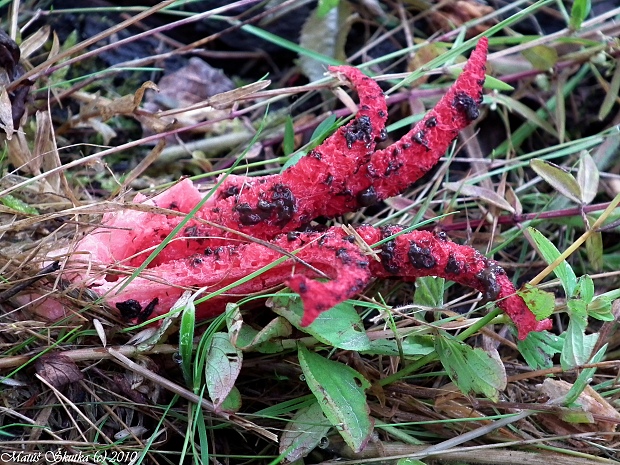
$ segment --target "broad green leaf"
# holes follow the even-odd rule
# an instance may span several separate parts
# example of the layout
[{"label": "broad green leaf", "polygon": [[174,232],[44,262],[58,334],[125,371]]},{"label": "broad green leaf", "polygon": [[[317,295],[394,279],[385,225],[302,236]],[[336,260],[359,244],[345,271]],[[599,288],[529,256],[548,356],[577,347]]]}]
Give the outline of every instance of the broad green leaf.
[{"label": "broad green leaf", "polygon": [[546,331],[539,332],[530,332],[525,340],[516,342],[518,349],[531,369],[535,370],[553,368],[553,356],[561,352],[564,342],[564,334],[558,336]]},{"label": "broad green leaf", "polygon": [[[402,351],[405,356],[418,357],[430,354],[434,351],[434,344],[433,337],[427,335],[423,336],[414,335],[405,337],[401,341],[401,345]],[[370,341],[371,348],[360,352],[364,354],[395,356],[399,356],[400,354],[397,341],[393,339],[381,339]]]},{"label": "broad green leaf", "polygon": [[303,314],[303,304],[300,298],[292,297],[282,294],[272,299],[271,303],[273,311],[285,318],[295,327],[313,336],[321,342],[346,350],[368,350],[371,346],[360,317],[354,306],[348,302],[340,303],[331,309],[320,314],[312,324],[306,327],[302,327],[301,322]]},{"label": "broad green leaf", "polygon": [[445,278],[429,277],[423,277],[416,279],[415,284],[414,305],[424,306],[434,308],[439,308],[443,306],[444,286],[445,282]]},{"label": "broad green leaf", "polygon": [[0,198],[0,203],[13,210],[23,213],[33,215],[40,215],[37,209],[29,205],[25,202],[9,194],[6,195]]},{"label": "broad green leaf", "polygon": [[407,458],[402,458],[404,459],[400,459],[395,463],[398,465],[426,465],[425,463],[419,460],[415,459]]},{"label": "broad green leaf", "polygon": [[555,307],[555,295],[550,292],[544,291],[536,287],[526,283],[523,288],[517,291],[517,294],[522,297],[528,307],[539,321],[548,317],[552,314]]},{"label": "broad green leaf", "polygon": [[577,203],[581,203],[582,194],[579,185],[574,177],[562,168],[550,162],[538,159],[532,159],[530,162],[530,167],[549,184],[562,195]]},{"label": "broad green leaf", "polygon": [[477,393],[481,394],[496,402],[499,398],[499,391],[506,387],[506,375],[504,366],[483,350],[478,348],[473,348],[444,332],[440,332],[435,339],[435,348],[441,362],[451,379],[464,394],[469,395]]},{"label": "broad green leaf", "polygon": [[193,370],[192,366],[193,358],[193,343],[195,323],[195,306],[193,302],[190,298],[192,292],[186,291],[182,297],[187,299],[182,315],[179,333],[179,354],[181,358],[181,369],[187,386],[193,386]]},{"label": "broad green leaf", "polygon": [[554,137],[558,137],[558,134],[554,127],[547,121],[533,110],[527,106],[511,97],[500,94],[494,97],[496,101],[502,104],[511,111],[515,112],[523,117],[527,121],[540,127]]},{"label": "broad green leaf", "polygon": [[214,334],[209,347],[205,368],[205,376],[207,388],[210,397],[217,410],[220,410],[227,397],[231,392],[234,386],[242,365],[242,355],[241,351],[233,346],[229,339],[228,334],[221,332]]},{"label": "broad green leaf", "polygon": [[287,424],[279,440],[279,454],[287,453],[286,458],[288,462],[293,462],[306,456],[317,446],[326,435],[331,427],[330,423],[323,412],[318,402],[315,400],[309,407],[303,408],[298,411]]},{"label": "broad green leaf", "polygon": [[587,363],[599,336],[597,333],[586,335],[585,332],[587,322],[580,318],[571,318],[566,333],[565,339],[560,358],[561,367],[565,370],[569,370]]},{"label": "broad green leaf", "polygon": [[[302,27],[299,38],[299,44],[301,48],[342,61],[346,58],[344,47],[351,24],[347,19],[351,13],[351,8],[348,2],[338,2],[337,8],[330,8],[322,16],[317,8],[310,14]],[[304,52],[297,60],[299,66],[304,75],[312,82],[319,80],[324,77],[325,69],[323,62],[317,60]]]},{"label": "broad green leaf", "polygon": [[580,187],[582,203],[587,204],[591,203],[594,199],[598,191],[599,179],[599,171],[593,158],[587,151],[582,151],[579,163],[577,177],[577,182]]},{"label": "broad green leaf", "polygon": [[579,424],[591,424],[596,423],[592,414],[583,410],[576,408],[578,409],[561,409],[559,413],[559,417],[564,421],[568,423]]},{"label": "broad green leaf", "polygon": [[466,184],[463,182],[448,182],[443,185],[448,189],[457,192],[465,196],[472,197],[479,199],[497,207],[512,213],[515,213],[514,208],[501,196],[494,191],[483,187]]},{"label": "broad green leaf", "polygon": [[522,55],[538,70],[543,71],[547,71],[555,67],[558,61],[558,54],[556,49],[552,47],[543,45],[539,45],[523,50]]},{"label": "broad green leaf", "polygon": [[587,321],[587,316],[586,303],[582,299],[572,298],[567,300],[567,307],[568,313],[571,319],[580,319],[585,322]]},{"label": "broad green leaf", "polygon": [[569,25],[572,30],[576,30],[580,29],[582,23],[586,19],[590,12],[591,8],[591,0],[574,0],[571,10],[570,19],[570,23]]},{"label": "broad green leaf", "polygon": [[[529,236],[532,240],[539,253],[548,264],[553,263],[560,255],[560,253],[554,245],[544,236],[537,230],[529,226],[526,231]],[[576,288],[577,280],[575,273],[567,262],[564,260],[554,268],[554,272],[561,282],[567,296],[571,298],[574,294]]]},{"label": "broad green leaf", "polygon": [[356,452],[360,452],[370,439],[373,429],[373,421],[369,414],[369,409],[364,391],[370,387],[370,383],[358,372],[352,368],[340,363],[326,359],[300,345],[298,353],[299,362],[307,383],[313,393],[317,399],[324,414],[350,447]]},{"label": "broad green leaf", "polygon": [[284,155],[289,155],[293,153],[295,147],[295,143],[294,139],[295,137],[293,121],[290,115],[288,115],[285,121],[284,133],[282,147],[283,145],[283,151]]},{"label": "broad green leaf", "polygon": [[289,322],[283,317],[277,317],[272,320],[263,328],[260,331],[244,324],[234,334],[231,334],[231,340],[235,346],[245,352],[276,353],[284,350],[279,339],[287,337],[292,334],[292,328]]}]

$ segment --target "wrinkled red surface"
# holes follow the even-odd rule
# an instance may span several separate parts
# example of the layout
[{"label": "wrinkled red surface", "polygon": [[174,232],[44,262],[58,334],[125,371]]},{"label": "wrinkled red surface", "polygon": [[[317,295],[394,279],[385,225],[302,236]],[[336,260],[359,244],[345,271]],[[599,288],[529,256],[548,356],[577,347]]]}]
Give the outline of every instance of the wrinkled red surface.
[{"label": "wrinkled red surface", "polygon": [[[384,150],[374,151],[376,141],[385,138],[386,104],[379,86],[355,68],[343,66],[329,70],[347,79],[356,87],[360,100],[359,111],[356,117],[282,174],[262,177],[229,176],[183,229],[140,276],[130,282],[122,292],[117,292],[119,285],[181,221],[181,217],[152,212],[130,210],[103,215],[102,226],[78,243],[72,263],[88,262],[88,271],[73,275],[118,309],[150,309],[155,315],[167,312],[186,289],[207,288],[207,293],[221,289],[278,260],[287,252],[294,253],[297,260],[290,258],[231,290],[207,301],[199,307],[197,317],[206,318],[222,313],[225,303],[287,283],[304,301],[303,325],[311,323],[319,313],[363,290],[371,278],[441,276],[481,291],[487,298],[495,300],[516,324],[521,339],[529,332],[549,328],[549,321],[538,322],[520,297],[514,295],[514,288],[502,268],[473,249],[426,232],[410,232],[381,245],[381,263],[369,258],[339,227],[320,233],[293,233],[316,217],[333,217],[362,207],[402,192],[434,165],[460,130],[477,117],[484,77],[487,41],[482,39],[458,79],[436,106],[402,139]],[[136,203],[188,213],[203,197],[188,179],[165,192],[147,200],[142,196],[135,197]],[[396,226],[380,229],[362,225],[357,230],[369,245],[401,230]],[[215,223],[269,242],[255,243],[218,228]],[[317,282],[318,271],[331,279]]]}]

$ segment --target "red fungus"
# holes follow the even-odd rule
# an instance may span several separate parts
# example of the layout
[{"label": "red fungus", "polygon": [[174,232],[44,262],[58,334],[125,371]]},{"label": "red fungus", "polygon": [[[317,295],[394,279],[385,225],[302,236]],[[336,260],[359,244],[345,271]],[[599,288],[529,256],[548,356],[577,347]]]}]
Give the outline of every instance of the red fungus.
[{"label": "red fungus", "polygon": [[[166,313],[187,288],[206,287],[210,293],[223,288],[281,258],[282,252],[293,253],[297,260],[290,258],[226,293],[208,300],[198,310],[198,318],[212,317],[224,310],[224,304],[245,295],[286,284],[301,295],[304,305],[303,325],[310,324],[319,313],[363,290],[371,278],[440,276],[479,290],[487,299],[495,300],[514,322],[521,340],[530,332],[549,328],[549,320],[538,322],[514,289],[502,268],[473,249],[451,242],[444,236],[421,231],[403,234],[385,243],[378,252],[381,261],[371,259],[338,227],[323,233],[292,232],[318,216],[333,217],[371,204],[402,192],[435,164],[461,129],[478,116],[478,107],[482,99],[487,41],[483,37],[472,54],[462,74],[435,107],[402,139],[384,150],[374,151],[376,141],[385,138],[386,104],[379,86],[355,68],[345,66],[329,68],[331,72],[344,76],[356,87],[360,99],[359,112],[354,118],[296,164],[278,175],[259,177],[229,176],[181,232],[158,256],[144,273],[126,286],[122,292],[115,293],[125,266],[137,266],[179,223],[179,217],[147,212],[120,212],[104,215],[103,222],[109,229],[98,229],[79,243],[75,250],[90,253],[90,270],[79,278],[127,317],[143,319],[149,315]],[[138,195],[136,202],[187,213],[201,200],[201,195],[190,181],[186,180],[150,200]],[[403,230],[398,225],[380,229],[364,225],[357,229],[364,241],[370,245]],[[244,241],[231,231],[223,231],[213,223],[269,241],[268,245]],[[325,275],[331,279],[325,282],[314,279]]]}]

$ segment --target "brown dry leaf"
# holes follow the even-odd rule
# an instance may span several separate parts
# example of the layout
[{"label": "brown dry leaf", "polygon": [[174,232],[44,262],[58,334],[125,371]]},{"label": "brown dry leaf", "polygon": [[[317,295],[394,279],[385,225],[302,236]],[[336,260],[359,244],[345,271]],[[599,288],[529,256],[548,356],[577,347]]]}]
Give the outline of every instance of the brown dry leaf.
[{"label": "brown dry leaf", "polygon": [[62,354],[49,354],[41,357],[36,361],[35,366],[37,373],[56,389],[60,389],[66,385],[75,383],[83,379],[83,374],[72,359]]},{"label": "brown dry leaf", "polygon": [[45,26],[38,30],[28,37],[21,43],[20,47],[22,58],[27,58],[33,53],[44,45],[48,39],[50,34],[51,29],[49,25],[45,25]]},{"label": "brown dry leaf", "polygon": [[[446,51],[446,48],[436,43],[429,43],[420,47],[411,57],[407,65],[407,71],[412,72],[422,67]],[[410,83],[412,87],[416,87],[427,82],[429,76],[425,75]],[[420,39],[416,39],[416,42],[424,42]]]},{"label": "brown dry leaf", "polygon": [[[35,147],[34,145],[33,160],[39,160],[43,172],[49,172],[61,166],[61,162],[52,132],[52,125],[50,116],[47,111],[37,111],[35,116],[36,120]],[[61,195],[61,172],[56,172],[49,175],[45,178],[49,186],[48,190]]]},{"label": "brown dry leaf", "polygon": [[[0,129],[6,133],[6,139],[11,140],[14,132],[13,117],[11,102],[6,88],[3,85],[0,89]],[[2,81],[0,78],[0,84]]]},{"label": "brown dry leaf", "polygon": [[[432,10],[429,15],[429,19],[432,25],[437,29],[447,31],[457,28],[470,21],[481,18],[494,12],[494,8],[483,4],[474,0],[461,0],[453,2],[447,2],[438,10]],[[467,38],[475,36],[484,32],[487,28],[496,23],[494,19],[474,26],[467,29]]]},{"label": "brown dry leaf", "polygon": [[[591,419],[592,423],[570,423],[560,420],[556,414],[541,416],[544,422],[558,434],[564,434],[568,431],[589,432],[593,431],[606,432],[615,432],[617,426],[620,421],[620,413],[605,399],[588,385],[575,402],[580,405],[583,412]],[[550,401],[563,398],[574,385],[563,380],[545,379],[543,383],[537,386],[541,394],[549,398]]]}]

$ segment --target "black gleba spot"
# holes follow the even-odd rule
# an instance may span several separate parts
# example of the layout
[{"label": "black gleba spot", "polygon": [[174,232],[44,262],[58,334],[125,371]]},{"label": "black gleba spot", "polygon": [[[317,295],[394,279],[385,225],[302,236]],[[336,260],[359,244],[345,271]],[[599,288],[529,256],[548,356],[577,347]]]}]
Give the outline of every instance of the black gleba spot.
[{"label": "black gleba spot", "polygon": [[418,269],[429,269],[435,267],[437,262],[435,258],[433,257],[431,249],[426,247],[421,247],[414,241],[410,241],[410,248],[408,254],[409,259],[412,266]]},{"label": "black gleba spot", "polygon": [[377,193],[373,186],[371,186],[365,189],[358,193],[357,198],[359,205],[364,207],[369,206],[375,204],[378,200]]},{"label": "black gleba spot", "polygon": [[453,107],[463,114],[469,121],[473,121],[479,117],[479,109],[477,104],[472,97],[463,92],[458,92],[455,96],[452,103]]}]

